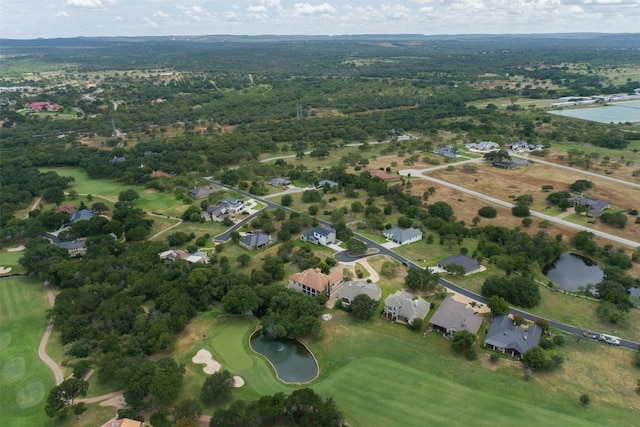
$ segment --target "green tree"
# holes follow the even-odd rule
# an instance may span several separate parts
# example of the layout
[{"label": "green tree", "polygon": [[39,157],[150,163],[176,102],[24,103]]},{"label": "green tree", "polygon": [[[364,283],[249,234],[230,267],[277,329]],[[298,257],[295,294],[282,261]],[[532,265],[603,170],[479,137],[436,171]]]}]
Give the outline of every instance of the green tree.
[{"label": "green tree", "polygon": [[491,311],[492,317],[495,317],[501,315],[505,315],[509,314],[509,307],[507,301],[503,298],[497,295],[493,295],[489,300],[488,304],[487,304]]},{"label": "green tree", "polygon": [[466,272],[465,268],[461,265],[456,263],[451,263],[447,265],[446,270],[448,274],[453,276],[460,277],[464,276]]},{"label": "green tree", "polygon": [[215,373],[206,378],[201,390],[201,400],[207,405],[213,404],[213,403],[228,399],[231,395],[234,385],[234,381],[232,376],[226,369]]},{"label": "green tree", "polygon": [[350,305],[351,314],[355,317],[360,319],[367,320],[371,318],[375,313],[378,306],[378,302],[365,294],[360,294],[354,297]]},{"label": "green tree", "polygon": [[141,197],[139,195],[135,190],[131,189],[128,189],[119,193],[118,198],[119,202],[131,202]]},{"label": "green tree", "polygon": [[554,187],[553,185],[542,185],[541,189],[542,189],[543,192],[548,192],[553,191]]},{"label": "green tree", "polygon": [[407,276],[405,278],[405,286],[413,290],[434,290],[438,282],[438,274],[432,273],[429,269],[425,269],[410,267],[407,272]]},{"label": "green tree", "polygon": [[452,207],[445,202],[440,201],[433,204],[429,205],[427,209],[430,216],[434,217],[438,217],[442,219],[446,222],[452,221],[454,217],[454,213]]},{"label": "green tree", "polygon": [[478,210],[478,215],[485,218],[495,218],[497,215],[497,211],[494,207],[490,206],[484,206]]},{"label": "green tree", "polygon": [[582,394],[579,399],[581,404],[585,407],[589,405],[590,403],[590,396],[587,394]]},{"label": "green tree", "polygon": [[452,339],[452,347],[456,350],[460,351],[465,350],[471,348],[476,339],[475,335],[468,331],[464,330],[458,330],[454,335]]},{"label": "green tree", "polygon": [[292,205],[293,201],[292,195],[286,194],[281,197],[281,199],[280,204],[283,206],[288,207]]},{"label": "green tree", "polygon": [[595,184],[592,182],[587,180],[581,179],[576,181],[569,186],[570,190],[575,193],[581,193],[587,190],[595,188]]},{"label": "green tree", "polygon": [[239,264],[243,267],[245,267],[250,263],[252,258],[251,257],[249,254],[243,253],[244,254],[240,254],[236,259]]},{"label": "green tree", "polygon": [[198,420],[202,414],[202,408],[198,402],[194,399],[186,399],[181,401],[174,407],[174,420],[178,421],[186,419],[193,420]]},{"label": "green tree", "polygon": [[73,407],[77,398],[86,396],[89,385],[86,381],[75,378],[69,378],[61,383],[60,385],[53,387],[50,391],[46,402],[45,411],[48,417],[52,418],[57,417],[60,419],[66,418],[69,407]]},{"label": "green tree", "polygon": [[256,309],[262,303],[262,299],[258,297],[254,290],[247,285],[241,284],[232,287],[222,299],[222,302],[227,313],[236,314],[240,314],[245,313],[252,309]]},{"label": "green tree", "polygon": [[351,238],[347,243],[347,252],[351,255],[358,255],[366,253],[368,247],[366,243],[362,241],[355,238]]},{"label": "green tree", "polygon": [[525,352],[522,357],[522,362],[527,366],[533,369],[546,369],[549,363],[548,358],[544,350],[539,346],[535,346]]},{"label": "green tree", "polygon": [[105,203],[101,202],[97,202],[92,205],[92,210],[98,213],[98,215],[102,214],[104,212],[109,211],[109,208]]},{"label": "green tree", "polygon": [[530,211],[528,206],[517,205],[512,207],[511,212],[512,210],[512,215],[518,217],[526,217],[530,215]]},{"label": "green tree", "polygon": [[183,365],[178,365],[172,358],[162,358],[156,362],[154,374],[150,384],[149,390],[155,402],[160,405],[166,406],[172,402],[178,396],[181,389],[185,369]]}]

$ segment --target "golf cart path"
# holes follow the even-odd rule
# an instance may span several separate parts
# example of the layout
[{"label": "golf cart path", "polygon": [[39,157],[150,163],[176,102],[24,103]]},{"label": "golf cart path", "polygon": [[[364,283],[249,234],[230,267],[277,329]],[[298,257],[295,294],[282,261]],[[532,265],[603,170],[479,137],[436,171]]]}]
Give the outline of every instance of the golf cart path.
[{"label": "golf cart path", "polygon": [[[46,346],[54,324],[53,320],[50,320],[38,347],[38,357],[50,368],[54,375],[56,385],[63,383],[64,377],[62,371],[56,362],[52,360],[46,352]],[[48,281],[44,285],[47,295],[49,305],[53,308],[55,300],[55,297]]]}]

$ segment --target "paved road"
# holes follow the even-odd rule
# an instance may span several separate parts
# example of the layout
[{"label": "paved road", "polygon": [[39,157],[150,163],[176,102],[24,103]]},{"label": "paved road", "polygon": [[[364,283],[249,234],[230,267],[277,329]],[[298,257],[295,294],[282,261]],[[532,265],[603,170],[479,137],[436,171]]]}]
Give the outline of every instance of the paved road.
[{"label": "paved road", "polygon": [[[354,232],[355,237],[367,243],[369,248],[377,249],[378,253],[365,254],[354,257],[347,255],[345,251],[336,253],[334,256],[338,261],[351,262],[370,256],[379,255],[385,255],[399,262],[407,267],[423,268],[416,264],[376,242],[366,237]],[[439,283],[445,287],[463,295],[473,300],[486,304],[488,303],[488,299],[480,295],[454,284],[443,278],[439,278]],[[281,208],[289,212],[296,212],[293,209],[279,205],[241,190],[211,180],[212,183],[223,187],[241,194],[247,197],[252,198],[267,205],[267,208]],[[581,335],[585,331],[580,328],[551,320],[552,319],[546,319],[552,327],[568,333]],[[511,309],[510,313],[521,315],[527,320],[534,321],[541,317],[521,310]],[[621,340],[621,346],[635,350],[639,349],[639,344],[628,340]],[[319,224],[330,225],[329,222],[318,219]],[[507,203],[498,200],[494,199],[501,203]],[[215,236],[217,241],[219,236]]]},{"label": "paved road", "polygon": [[[422,174],[421,170],[409,169],[400,171],[401,175],[414,177],[424,179],[459,191],[487,201],[511,209],[514,204],[484,194],[443,180]],[[635,241],[617,236],[598,230],[593,229],[561,219],[534,211],[531,211],[531,216],[537,217],[566,227],[582,231],[588,231],[599,237],[605,238],[614,242],[635,248],[640,247],[640,243]]]}]

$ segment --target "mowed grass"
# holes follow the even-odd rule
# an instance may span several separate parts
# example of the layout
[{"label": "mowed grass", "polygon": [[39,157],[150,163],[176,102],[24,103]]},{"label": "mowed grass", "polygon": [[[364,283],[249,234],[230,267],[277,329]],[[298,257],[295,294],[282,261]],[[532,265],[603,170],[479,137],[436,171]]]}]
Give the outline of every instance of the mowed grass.
[{"label": "mowed grass", "polygon": [[37,352],[38,346],[48,322],[45,316],[45,310],[49,307],[45,292],[40,281],[29,278],[9,278],[0,280],[0,363],[1,367],[0,382],[0,410],[3,426],[27,427],[45,425],[48,421],[43,409],[47,393],[54,384],[53,374],[39,358]]},{"label": "mowed grass", "polygon": [[40,168],[41,172],[53,171],[62,176],[74,177],[75,181],[70,184],[69,189],[74,189],[81,195],[91,194],[103,197],[113,202],[117,201],[119,192],[129,189],[134,189],[141,197],[133,202],[134,206],[142,209],[148,212],[155,212],[166,215],[175,216],[181,215],[188,207],[178,200],[171,194],[150,190],[140,186],[128,185],[118,181],[109,179],[96,179],[90,178],[84,170],[77,168]]},{"label": "mowed grass", "polygon": [[0,251],[0,267],[11,268],[11,270],[8,274],[12,274],[21,272],[25,271],[23,267],[17,261],[23,256],[24,252],[22,251],[14,252],[10,252],[4,249]]},{"label": "mowed grass", "polygon": [[[585,426],[635,426],[638,407],[631,392],[624,392],[617,384],[618,380],[606,381],[604,362],[598,358],[600,343],[590,342],[568,343],[566,350],[569,357],[561,371],[550,374],[535,373],[530,381],[524,381],[521,366],[509,360],[491,363],[479,340],[476,344],[480,359],[471,362],[451,351],[450,343],[435,333],[414,333],[402,325],[388,323],[378,318],[365,322],[355,321],[342,311],[334,310],[332,320],[324,323],[320,335],[303,339],[319,361],[320,373],[319,378],[308,385],[322,395],[333,397],[351,426],[380,426],[469,425],[490,426],[516,423],[523,426],[558,425]],[[281,391],[287,393],[300,387],[287,385],[278,381],[273,370],[265,360],[249,348],[249,337],[258,325],[257,319],[245,316],[226,316],[213,311],[198,316],[181,336],[171,355],[187,367],[182,397],[197,397],[206,375],[191,359],[200,348],[208,349],[224,368],[246,380],[245,386],[234,390],[232,398],[250,400]],[[606,347],[620,366],[615,378],[628,377],[632,365],[622,366],[632,354],[620,348]],[[589,393],[592,399],[590,407],[585,409],[578,403],[581,393]],[[204,408],[207,415],[230,402]],[[623,386],[634,382],[628,379]]]}]

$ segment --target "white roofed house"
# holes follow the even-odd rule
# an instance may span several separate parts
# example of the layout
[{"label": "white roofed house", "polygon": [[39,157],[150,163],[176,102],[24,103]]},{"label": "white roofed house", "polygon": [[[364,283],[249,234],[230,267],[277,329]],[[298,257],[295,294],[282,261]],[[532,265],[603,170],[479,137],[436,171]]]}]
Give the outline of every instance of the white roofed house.
[{"label": "white roofed house", "polygon": [[421,240],[423,236],[422,230],[415,228],[409,228],[405,229],[397,227],[395,227],[384,231],[384,237],[393,242],[402,245],[412,243]]},{"label": "white roofed house", "polygon": [[301,234],[300,239],[305,242],[310,242],[315,244],[319,244],[325,246],[335,243],[336,239],[336,230],[330,227],[322,228],[324,227],[315,227],[311,229],[306,231]]},{"label": "white roofed house", "polygon": [[227,198],[220,202],[219,206],[226,208],[228,213],[232,215],[235,215],[244,211],[245,207],[245,202],[242,200],[234,198]]}]

